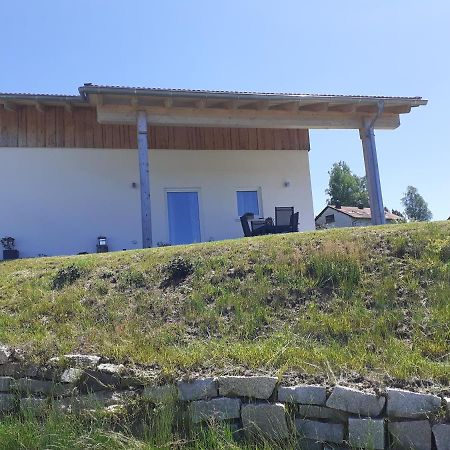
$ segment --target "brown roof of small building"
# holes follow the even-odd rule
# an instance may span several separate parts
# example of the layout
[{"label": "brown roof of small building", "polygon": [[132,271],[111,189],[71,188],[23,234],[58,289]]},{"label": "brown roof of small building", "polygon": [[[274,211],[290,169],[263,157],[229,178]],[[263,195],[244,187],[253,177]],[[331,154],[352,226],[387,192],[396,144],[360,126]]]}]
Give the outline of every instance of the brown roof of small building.
[{"label": "brown roof of small building", "polygon": [[[328,207],[347,215],[355,219],[362,219],[371,220],[371,208],[360,208],[356,206],[342,206],[338,208],[334,205],[327,205],[316,218],[317,219]],[[385,212],[385,216],[387,220],[401,220],[401,217],[390,212]]]}]

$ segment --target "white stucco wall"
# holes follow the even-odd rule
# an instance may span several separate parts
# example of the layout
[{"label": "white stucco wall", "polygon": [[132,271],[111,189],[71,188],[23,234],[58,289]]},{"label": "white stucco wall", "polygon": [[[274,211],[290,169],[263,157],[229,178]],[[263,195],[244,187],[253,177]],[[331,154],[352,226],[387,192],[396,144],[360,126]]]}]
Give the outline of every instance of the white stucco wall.
[{"label": "white stucco wall", "polygon": [[[337,211],[331,208],[327,207],[325,210],[315,221],[316,225],[321,225],[319,226],[329,228],[342,227],[352,227],[352,218],[347,215]],[[328,224],[326,224],[325,216],[334,214],[335,222]]]},{"label": "white stucco wall", "polygon": [[[20,148],[0,148],[0,236],[14,236],[22,258],[42,254],[53,255],[95,251],[96,239],[99,235],[107,236],[110,250],[132,249],[141,247],[139,180],[137,150]],[[170,189],[199,189],[201,236],[203,241],[242,237],[241,225],[237,218],[236,190],[261,188],[263,216],[274,216],[274,206],[294,206],[300,213],[299,230],[314,230],[314,218],[307,151],[220,151],[150,150],[153,242],[169,242],[166,193]],[[283,186],[285,181],[290,182],[288,187]],[[138,183],[134,189],[132,183]]]},{"label": "white stucco wall", "polygon": [[[331,208],[327,207],[323,213],[315,220],[316,225],[321,225],[319,226],[329,228],[344,227],[367,226],[373,225],[372,224],[370,219],[354,219],[348,215]],[[326,215],[334,214],[335,218],[335,223],[326,224]],[[387,220],[387,223],[395,223],[391,220]]]}]

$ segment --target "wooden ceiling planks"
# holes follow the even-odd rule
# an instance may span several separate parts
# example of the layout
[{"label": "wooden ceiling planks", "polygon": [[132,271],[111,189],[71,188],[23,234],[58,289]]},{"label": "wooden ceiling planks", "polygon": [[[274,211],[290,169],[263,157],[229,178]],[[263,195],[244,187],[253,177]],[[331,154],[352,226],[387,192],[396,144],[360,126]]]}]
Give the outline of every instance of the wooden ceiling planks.
[{"label": "wooden ceiling planks", "polygon": [[[74,108],[69,111],[63,107],[47,106],[42,111],[33,106],[19,106],[15,112],[0,108],[0,147],[39,147],[62,148],[96,148],[137,149],[136,127],[132,125],[107,125],[98,123],[95,109],[86,107]],[[210,150],[309,150],[309,132],[304,129],[277,129],[197,127],[149,126],[149,148],[179,150],[183,149]]]}]

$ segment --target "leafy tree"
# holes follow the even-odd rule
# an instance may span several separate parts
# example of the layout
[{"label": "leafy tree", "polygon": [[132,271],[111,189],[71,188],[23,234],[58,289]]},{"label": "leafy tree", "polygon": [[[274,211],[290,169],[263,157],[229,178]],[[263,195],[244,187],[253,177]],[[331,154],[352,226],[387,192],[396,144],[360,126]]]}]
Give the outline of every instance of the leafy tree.
[{"label": "leafy tree", "polygon": [[360,177],[352,173],[347,163],[343,161],[334,164],[329,172],[329,185],[325,192],[330,197],[326,200],[328,204],[335,204],[339,203],[346,206],[356,206],[361,205],[365,207],[369,207],[369,199],[367,187],[366,177]]},{"label": "leafy tree", "polygon": [[405,209],[405,213],[406,217],[410,220],[417,221],[430,221],[432,217],[432,214],[428,207],[428,204],[418,192],[417,188],[412,186],[408,186],[403,198],[402,197],[401,201]]}]

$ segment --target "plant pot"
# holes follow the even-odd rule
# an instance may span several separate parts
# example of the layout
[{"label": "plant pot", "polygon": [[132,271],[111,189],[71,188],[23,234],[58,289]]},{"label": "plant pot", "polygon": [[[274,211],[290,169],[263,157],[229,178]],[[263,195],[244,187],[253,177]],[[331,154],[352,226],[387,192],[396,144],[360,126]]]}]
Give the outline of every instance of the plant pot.
[{"label": "plant pot", "polygon": [[19,251],[15,249],[6,249],[4,250],[3,251],[3,259],[6,260],[11,260],[18,259],[19,257]]}]

